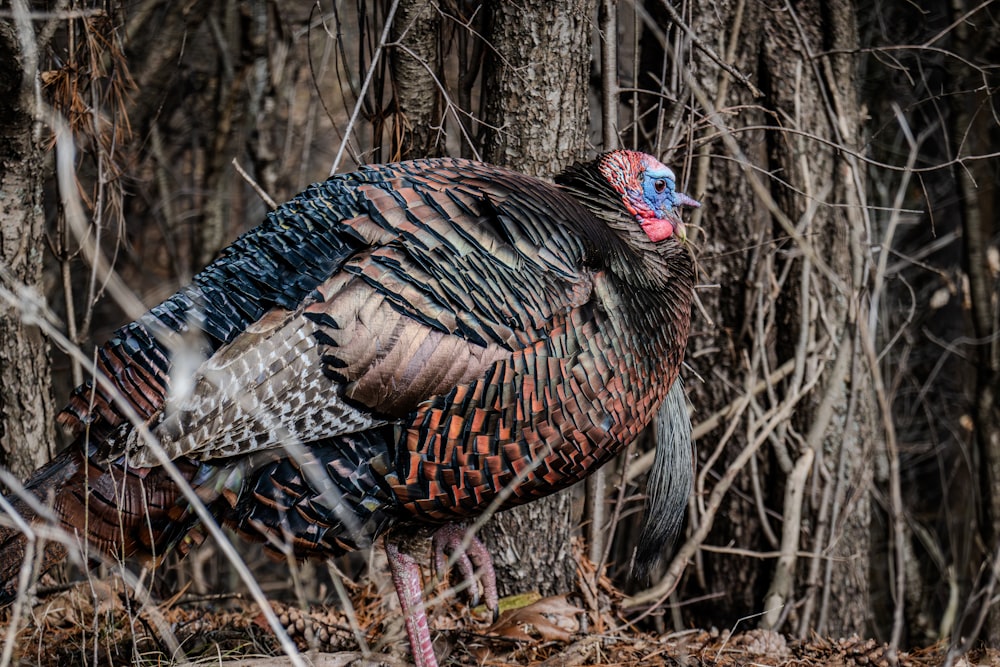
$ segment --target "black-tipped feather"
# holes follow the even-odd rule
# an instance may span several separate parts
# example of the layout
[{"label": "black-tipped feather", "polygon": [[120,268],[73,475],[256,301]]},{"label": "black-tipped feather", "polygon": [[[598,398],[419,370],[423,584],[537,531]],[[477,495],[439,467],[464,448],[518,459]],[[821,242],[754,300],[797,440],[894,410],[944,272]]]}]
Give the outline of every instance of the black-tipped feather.
[{"label": "black-tipped feather", "polygon": [[[74,539],[65,547],[53,540],[42,556],[43,571],[86,537],[93,553],[156,558],[173,545],[184,550],[202,538],[189,502],[126,417],[134,409],[214,516],[253,538],[267,538],[281,555],[328,556],[363,546],[391,528],[444,523],[474,517],[506,498],[500,509],[532,501],[581,480],[635,439],[660,409],[659,446],[636,569],[644,577],[679,533],[691,478],[690,430],[680,385],[674,383],[687,342],[694,271],[687,247],[675,238],[653,242],[622,193],[641,193],[645,167],[659,162],[633,152],[570,168],[553,184],[492,166],[458,159],[421,160],[367,168],[314,185],[245,234],[180,292],[118,332],[99,352],[96,372],[110,382],[80,386],[59,420],[77,436],[77,443],[26,486]],[[26,537],[0,525],[0,598],[14,591],[25,555]],[[173,339],[196,340],[197,366],[188,370],[173,357]],[[30,524],[48,524],[22,504],[14,507]],[[424,646],[424,637],[410,635],[413,647]],[[621,177],[612,182],[601,161]]]},{"label": "black-tipped feather", "polygon": [[647,505],[640,537],[632,569],[633,579],[646,583],[653,568],[667,556],[671,554],[683,527],[687,501],[693,485],[692,430],[682,382],[679,378],[673,384],[657,414],[656,423],[656,450],[647,485]]}]

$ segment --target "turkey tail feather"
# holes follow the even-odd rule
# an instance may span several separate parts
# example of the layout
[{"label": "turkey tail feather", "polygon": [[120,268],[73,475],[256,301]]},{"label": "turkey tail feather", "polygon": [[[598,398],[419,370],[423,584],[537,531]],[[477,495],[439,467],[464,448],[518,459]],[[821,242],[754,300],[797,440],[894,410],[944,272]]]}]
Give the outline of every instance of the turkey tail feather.
[{"label": "turkey tail feather", "polygon": [[692,429],[682,383],[679,377],[673,384],[658,412],[656,422],[656,450],[647,485],[647,505],[632,571],[633,579],[647,583],[652,570],[672,549],[683,527],[687,502],[693,483]]},{"label": "turkey tail feather", "polygon": [[[115,464],[100,465],[88,457],[78,442],[31,476],[22,492],[34,497],[10,498],[8,505],[19,517],[7,517],[0,526],[0,601],[12,597],[26,553],[29,539],[19,525],[48,526],[55,530],[41,531],[48,537],[38,570],[44,572],[86,542],[90,544],[94,556],[158,558],[186,535],[197,519],[183,499],[179,488],[163,469],[145,469],[125,468]],[[200,469],[195,464],[182,460],[177,462],[182,474],[190,481]],[[217,500],[220,494],[212,492],[206,502]]]},{"label": "turkey tail feather", "polygon": [[[13,599],[21,569],[29,552],[29,539],[24,528],[53,521],[51,513],[45,511],[46,500],[54,497],[77,471],[79,460],[63,454],[36,471],[23,489],[16,495],[12,493],[4,500],[2,522],[0,526],[0,605]],[[65,544],[57,540],[47,541],[41,560],[40,570],[47,569],[67,556],[68,551]]]}]

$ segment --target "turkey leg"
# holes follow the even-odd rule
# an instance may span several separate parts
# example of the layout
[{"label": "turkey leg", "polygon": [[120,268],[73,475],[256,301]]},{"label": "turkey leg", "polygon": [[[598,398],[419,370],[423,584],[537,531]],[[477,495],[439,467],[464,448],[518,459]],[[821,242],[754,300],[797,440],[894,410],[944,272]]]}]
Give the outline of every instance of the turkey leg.
[{"label": "turkey leg", "polygon": [[434,653],[425,609],[422,599],[422,587],[420,571],[416,561],[409,553],[402,552],[393,536],[387,535],[385,542],[385,549],[392,578],[400,602],[413,659],[416,667],[439,667]]},{"label": "turkey leg", "polygon": [[[426,612],[422,598],[422,585],[419,567],[413,556],[405,551],[405,538],[389,534],[385,540],[385,548],[393,582],[400,602],[412,655],[416,667],[437,667],[438,663],[434,654]],[[495,573],[491,556],[483,543],[477,537],[472,537],[467,547],[463,548],[465,530],[460,524],[446,524],[437,530],[432,538],[436,570],[441,576],[445,571],[449,552],[456,559],[456,563],[465,582],[473,605],[478,604],[478,585],[475,578],[477,569],[482,583],[485,603],[496,619],[499,607]]]}]

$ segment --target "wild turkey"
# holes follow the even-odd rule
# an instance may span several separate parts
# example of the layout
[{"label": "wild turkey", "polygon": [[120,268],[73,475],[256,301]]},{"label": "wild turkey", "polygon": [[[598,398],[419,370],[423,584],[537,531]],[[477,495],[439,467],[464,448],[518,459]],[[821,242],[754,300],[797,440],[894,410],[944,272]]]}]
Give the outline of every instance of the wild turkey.
[{"label": "wild turkey", "polygon": [[[25,488],[46,503],[62,526],[106,554],[155,558],[173,546],[185,549],[199,540],[197,517],[144,434],[149,432],[214,515],[241,532],[303,557],[326,557],[363,546],[384,533],[392,574],[404,608],[409,639],[417,665],[434,665],[416,562],[399,548],[400,536],[420,526],[444,526],[435,545],[439,557],[463,536],[449,524],[479,515],[495,501],[502,510],[553,493],[587,476],[633,441],[653,418],[677,378],[688,334],[693,273],[679,211],[699,204],[675,189],[675,174],[650,155],[618,150],[563,172],[556,185],[493,166],[459,159],[431,159],[368,167],[318,183],[268,215],[264,223],[243,235],[178,293],[121,329],[97,352],[97,380],[77,388],[58,420],[76,436],[75,444],[31,477]],[[663,453],[638,565],[646,568],[675,535],[690,483],[690,461],[678,444]],[[7,597],[14,595],[26,540],[13,527],[0,529],[0,575]],[[461,568],[484,567],[486,600],[495,609],[496,597],[486,548],[474,540]],[[43,570],[65,555],[66,546],[53,541],[42,557]],[[671,421],[683,412],[678,383],[663,411]],[[11,499],[18,514],[41,522],[25,498]]]}]

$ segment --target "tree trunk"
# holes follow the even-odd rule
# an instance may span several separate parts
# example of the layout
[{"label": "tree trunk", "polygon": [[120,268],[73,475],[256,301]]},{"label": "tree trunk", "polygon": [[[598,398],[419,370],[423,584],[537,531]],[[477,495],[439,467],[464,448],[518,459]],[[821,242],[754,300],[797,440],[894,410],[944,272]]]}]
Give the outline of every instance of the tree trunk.
[{"label": "tree trunk", "polygon": [[20,479],[46,461],[54,452],[53,412],[50,387],[51,376],[48,345],[38,328],[25,322],[33,307],[29,300],[45,294],[41,284],[42,272],[44,217],[42,202],[43,160],[41,129],[36,119],[35,94],[37,55],[24,48],[14,21],[2,21],[0,25],[0,194],[0,285],[18,295],[22,284],[30,289],[21,299],[23,307],[16,308],[0,299],[0,458],[0,463]]},{"label": "tree trunk", "polygon": [[[996,242],[1000,235],[997,214],[997,165],[986,161],[974,161],[967,164],[956,164],[953,171],[959,204],[964,255],[962,269],[965,275],[968,328],[975,343],[968,352],[974,369],[967,381],[972,399],[970,409],[978,458],[982,467],[981,480],[982,516],[986,519],[981,543],[988,545],[986,563],[1000,558],[1000,270]],[[975,71],[957,61],[950,64],[950,80],[954,93],[949,98],[953,115],[950,127],[953,144],[966,154],[985,154],[996,149],[1000,135],[995,118],[980,113],[979,109],[995,107],[994,92],[977,84]],[[968,61],[990,62],[1000,54],[995,12],[992,21],[982,24],[993,27],[974,30],[962,20],[956,25],[954,49]],[[994,603],[980,602],[992,606],[982,637],[990,647],[1000,645],[1000,616]],[[957,20],[971,9],[966,2],[949,3],[950,20]],[[989,565],[973,575],[981,578],[980,589],[1000,586],[1000,582],[989,581]],[[989,256],[991,249],[994,254],[992,265]]]},{"label": "tree trunk", "polygon": [[484,62],[483,159],[491,163],[512,168],[530,175],[550,176],[585,157],[589,127],[588,81],[590,62],[590,31],[593,24],[593,3],[582,0],[562,0],[541,4],[518,2],[511,0],[494,0],[486,4],[490,13],[486,41],[489,45]]},{"label": "tree trunk", "polygon": [[[876,162],[900,165],[904,169],[871,171],[883,218],[902,217],[894,235],[879,229],[883,245],[892,245],[894,270],[888,277],[880,327],[887,342],[882,364],[892,384],[893,418],[898,428],[907,525],[913,526],[903,600],[894,599],[887,590],[872,600],[878,628],[888,636],[896,619],[895,606],[904,603],[905,643],[922,646],[951,639],[954,649],[984,639],[993,646],[1000,636],[997,615],[992,613],[982,636],[979,631],[997,583],[993,578],[1000,513],[1000,414],[997,407],[1000,372],[997,303],[996,234],[996,189],[985,185],[996,181],[995,161],[965,159],[990,152],[1000,141],[996,118],[980,111],[989,107],[997,76],[984,86],[974,63],[994,63],[1000,56],[996,9],[983,7],[975,22],[962,19],[977,7],[968,3],[939,0],[921,3],[879,3],[870,7],[863,23],[873,27],[867,38],[872,55],[867,61],[865,105],[872,117],[871,151]],[[882,48],[902,44],[933,44],[933,48],[909,50],[889,66],[881,60]],[[893,573],[886,559],[878,559],[872,581],[887,581]],[[913,154],[922,170],[916,175],[903,165]]]},{"label": "tree trunk", "polygon": [[442,69],[439,42],[441,19],[437,0],[401,0],[392,27],[393,41],[400,43],[392,52],[392,77],[396,110],[396,128],[393,134],[392,161],[437,156],[443,144],[444,119],[440,112],[440,84],[435,79]]},{"label": "tree trunk", "polygon": [[[703,227],[705,240],[698,242],[703,283],[722,286],[698,292],[711,323],[696,315],[687,361],[703,381],[689,382],[696,422],[719,410],[730,409],[722,423],[698,442],[702,461],[714,460],[710,471],[702,471],[695,491],[701,520],[715,523],[705,544],[732,547],[704,551],[681,591],[686,598],[705,596],[709,601],[694,607],[693,624],[727,626],[762,612],[760,624],[797,635],[814,631],[835,636],[864,632],[868,623],[871,451],[883,441],[866,354],[872,340],[858,320],[866,318],[864,234],[870,223],[863,215],[865,174],[855,159],[831,146],[859,149],[861,120],[851,60],[813,55],[836,49],[857,49],[858,42],[853,5],[845,0],[811,0],[777,12],[757,3],[716,3],[679,19],[689,21],[701,45],[693,47],[682,30],[676,32],[678,47],[689,48],[689,59],[671,63],[666,79],[680,81],[679,97],[689,89],[694,105],[711,115],[705,137],[725,137],[703,144],[690,192],[705,203],[692,222]],[[716,483],[743,465],[715,514],[708,503]],[[746,558],[747,551],[775,554],[768,558]],[[720,68],[718,58],[735,68]]]},{"label": "tree trunk", "polygon": [[[489,45],[484,67],[483,160],[533,175],[550,176],[585,157],[589,125],[588,104],[588,80],[593,3],[582,0],[564,0],[536,4],[498,0],[488,3],[490,17],[485,40]],[[501,595],[536,589],[544,595],[570,590],[574,580],[574,568],[569,546],[573,492],[562,493],[503,514],[483,531],[495,557]]]}]

